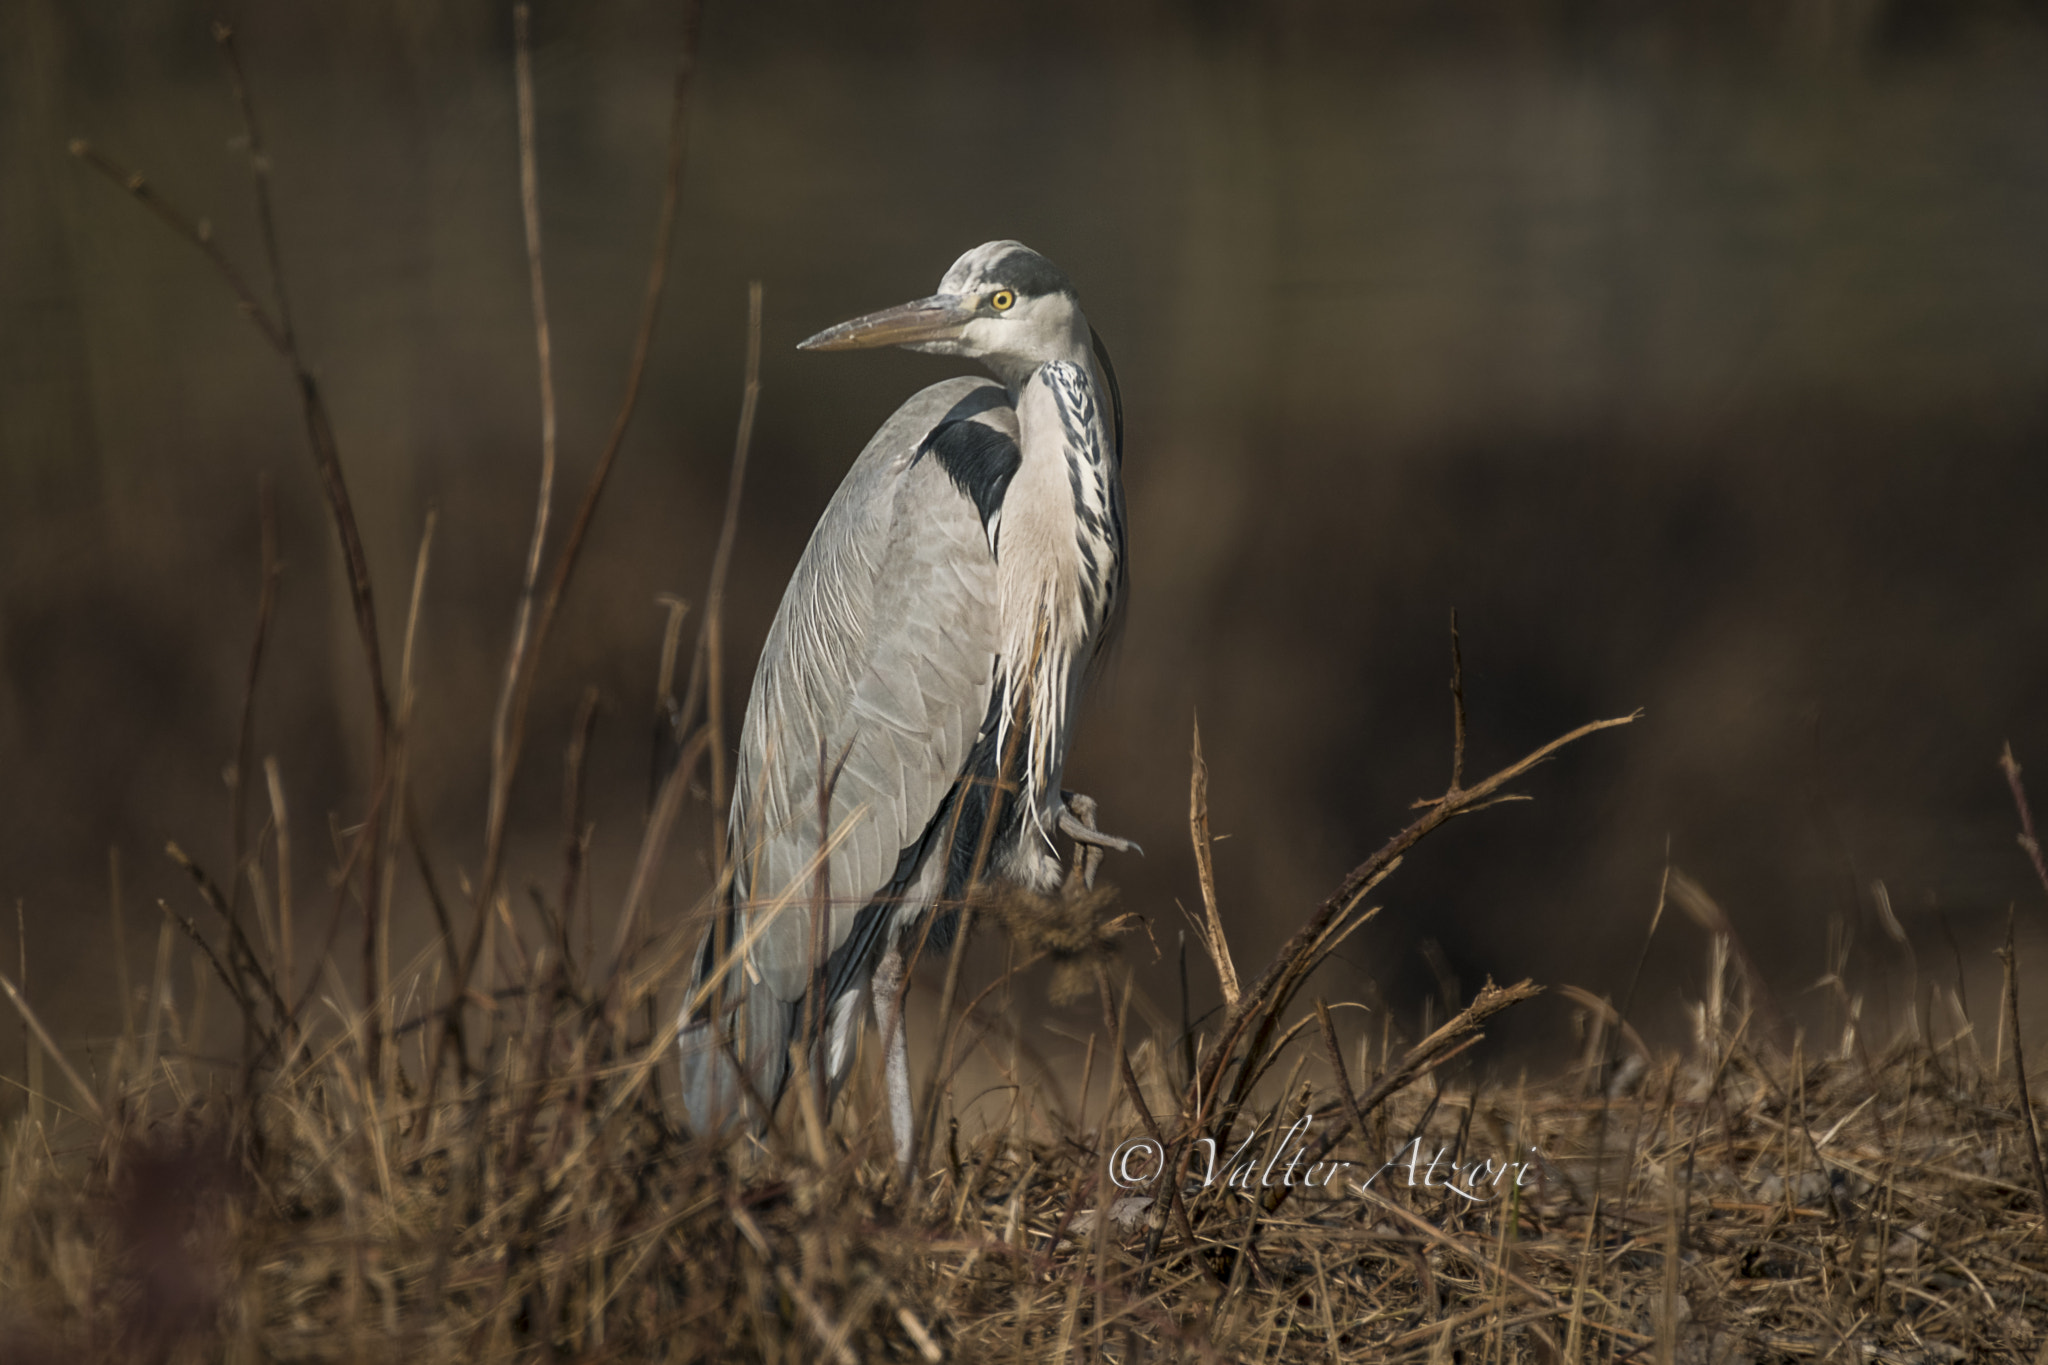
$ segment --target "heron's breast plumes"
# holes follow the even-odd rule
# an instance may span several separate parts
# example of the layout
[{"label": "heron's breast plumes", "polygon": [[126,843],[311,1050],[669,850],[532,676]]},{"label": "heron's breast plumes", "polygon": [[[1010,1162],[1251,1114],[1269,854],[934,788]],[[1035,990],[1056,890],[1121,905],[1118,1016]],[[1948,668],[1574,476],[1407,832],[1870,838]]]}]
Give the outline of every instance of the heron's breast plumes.
[{"label": "heron's breast plumes", "polygon": [[1004,500],[997,566],[1004,624],[1002,725],[1022,725],[1023,796],[1033,824],[1049,845],[1049,818],[1056,813],[1065,751],[1087,666],[1098,648],[1122,587],[1124,554],[1120,490],[1105,413],[1087,371],[1072,362],[1056,362],[1042,366],[1020,392],[1017,404],[1023,459]]}]

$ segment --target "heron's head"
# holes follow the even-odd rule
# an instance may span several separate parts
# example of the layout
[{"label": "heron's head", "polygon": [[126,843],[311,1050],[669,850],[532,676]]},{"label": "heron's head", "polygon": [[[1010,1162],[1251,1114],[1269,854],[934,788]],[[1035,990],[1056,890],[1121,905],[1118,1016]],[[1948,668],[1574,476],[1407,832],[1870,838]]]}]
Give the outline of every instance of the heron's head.
[{"label": "heron's head", "polygon": [[935,295],[857,318],[814,335],[798,346],[806,350],[841,350],[891,346],[978,359],[1008,381],[1051,361],[1084,357],[1090,352],[1090,331],[1069,280],[1049,260],[1019,243],[997,240],[967,251],[946,273]]}]

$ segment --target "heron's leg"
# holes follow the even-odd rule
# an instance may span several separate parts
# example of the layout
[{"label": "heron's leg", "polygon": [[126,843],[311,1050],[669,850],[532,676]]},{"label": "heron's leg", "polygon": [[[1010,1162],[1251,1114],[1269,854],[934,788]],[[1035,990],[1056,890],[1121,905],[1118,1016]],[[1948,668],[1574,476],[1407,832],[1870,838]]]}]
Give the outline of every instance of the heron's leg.
[{"label": "heron's leg", "polygon": [[1060,830],[1074,842],[1075,870],[1079,872],[1086,887],[1092,890],[1104,850],[1144,854],[1137,842],[1100,832],[1096,822],[1098,806],[1094,798],[1080,793],[1062,792],[1063,807],[1058,822]]},{"label": "heron's leg", "polygon": [[872,1004],[884,1049],[886,1085],[897,1164],[907,1181],[910,1172],[914,1141],[905,1035],[900,1005],[905,963],[893,932],[876,968],[871,982]]}]

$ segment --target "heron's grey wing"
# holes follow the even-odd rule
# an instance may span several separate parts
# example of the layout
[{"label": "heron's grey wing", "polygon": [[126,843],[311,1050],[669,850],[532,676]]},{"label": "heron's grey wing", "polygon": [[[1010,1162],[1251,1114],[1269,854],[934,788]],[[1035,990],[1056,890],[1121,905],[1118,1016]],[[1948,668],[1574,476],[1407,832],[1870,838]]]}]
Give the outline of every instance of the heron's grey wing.
[{"label": "heron's grey wing", "polygon": [[[754,971],[783,1002],[802,998],[814,962],[822,964],[847,940],[862,909],[901,875],[906,850],[919,844],[974,746],[988,707],[998,643],[995,555],[996,510],[1007,475],[1000,449],[1005,443],[1014,469],[1016,420],[1003,387],[979,378],[933,385],[904,404],[872,439],[829,504],[795,572],[767,639],[744,723],[731,826],[737,903],[747,924],[772,914],[749,959]],[[814,935],[812,917],[820,842],[831,843],[822,941]],[[938,441],[951,431],[974,439]]]}]

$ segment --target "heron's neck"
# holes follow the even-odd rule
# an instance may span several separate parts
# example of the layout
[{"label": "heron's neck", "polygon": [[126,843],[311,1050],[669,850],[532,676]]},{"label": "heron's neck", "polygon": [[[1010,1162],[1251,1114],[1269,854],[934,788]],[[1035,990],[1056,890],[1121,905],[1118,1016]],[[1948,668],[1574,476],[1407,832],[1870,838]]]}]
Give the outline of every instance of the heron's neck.
[{"label": "heron's neck", "polygon": [[997,569],[1005,632],[1003,659],[1011,696],[1004,724],[1022,722],[1027,738],[1025,776],[1031,810],[1049,813],[1058,801],[1061,759],[1081,683],[1111,614],[1122,579],[1122,521],[1110,419],[1091,362],[1054,361],[1038,367],[1015,392],[1021,462],[1008,487],[1002,507]]}]

